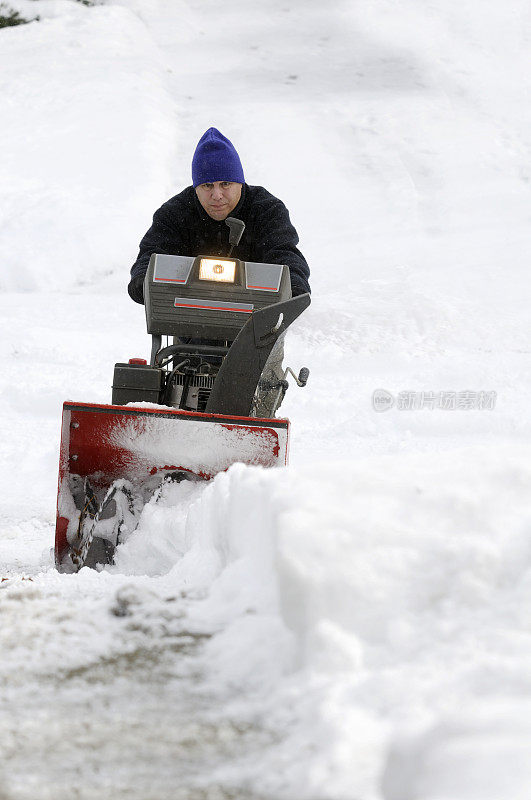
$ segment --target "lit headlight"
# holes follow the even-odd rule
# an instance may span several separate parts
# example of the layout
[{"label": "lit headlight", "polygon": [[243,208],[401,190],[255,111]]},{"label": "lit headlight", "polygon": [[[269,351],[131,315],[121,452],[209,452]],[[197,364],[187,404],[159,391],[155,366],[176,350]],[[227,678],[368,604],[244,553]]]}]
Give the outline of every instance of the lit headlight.
[{"label": "lit headlight", "polygon": [[235,278],[235,272],[236,262],[231,260],[208,259],[204,258],[200,260],[199,279],[204,280],[222,282],[228,282],[233,283]]}]

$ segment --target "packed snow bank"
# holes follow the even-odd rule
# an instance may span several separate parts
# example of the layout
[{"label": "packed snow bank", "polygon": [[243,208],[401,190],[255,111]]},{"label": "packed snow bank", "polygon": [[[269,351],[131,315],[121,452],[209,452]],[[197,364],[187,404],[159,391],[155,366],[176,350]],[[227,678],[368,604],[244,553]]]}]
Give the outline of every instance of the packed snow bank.
[{"label": "packed snow bank", "polygon": [[2,128],[2,195],[0,199],[0,251],[2,255],[0,289],[21,291],[46,290],[71,290],[79,286],[101,288],[102,280],[117,272],[105,288],[124,286],[140,237],[149,225],[153,210],[168,196],[178,136],[174,102],[168,93],[164,66],[148,30],[138,17],[123,7],[105,6],[87,7],[78,3],[45,0],[29,4],[44,17],[40,22],[3,30],[0,57],[0,104],[4,110]]},{"label": "packed snow bank", "polygon": [[[525,711],[514,714],[531,655],[527,608],[531,600],[531,502],[521,489],[531,481],[528,449],[477,448],[440,455],[435,462],[430,455],[383,457],[356,464],[338,463],[281,471],[235,466],[205,487],[180,485],[146,507],[139,529],[119,550],[115,572],[158,574],[157,592],[195,599],[186,609],[188,628],[211,635],[200,656],[208,691],[219,698],[234,698],[234,713],[243,719],[257,714],[285,732],[283,743],[264,751],[260,764],[246,765],[254,790],[266,786],[270,796],[326,798],[379,797],[381,779],[386,800],[475,798],[486,760],[502,769],[508,748],[525,725]],[[242,782],[242,764],[225,766],[212,780]],[[513,760],[520,775],[507,784],[517,789],[528,772],[517,751]],[[505,745],[497,748],[492,739],[498,713]],[[463,786],[462,793],[444,794],[449,786]],[[417,765],[416,778],[410,780],[410,761]],[[454,743],[466,731],[464,749]],[[475,718],[474,703],[487,710]],[[302,770],[294,750],[303,750]]]},{"label": "packed snow bank", "polygon": [[531,783],[531,766],[529,755],[531,748],[531,706],[529,699],[517,700],[512,698],[506,700],[478,698],[473,702],[464,703],[458,714],[444,715],[440,721],[421,735],[400,737],[391,750],[383,777],[384,800],[451,800],[464,798],[472,800],[528,800]]}]

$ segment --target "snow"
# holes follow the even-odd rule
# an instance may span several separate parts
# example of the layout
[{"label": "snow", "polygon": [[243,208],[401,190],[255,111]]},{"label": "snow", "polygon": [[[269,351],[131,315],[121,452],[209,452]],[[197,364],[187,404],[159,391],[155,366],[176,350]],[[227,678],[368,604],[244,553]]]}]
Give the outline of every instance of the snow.
[{"label": "snow", "polygon": [[[9,269],[2,271],[0,287],[8,291],[67,290],[87,284],[96,285],[122,264],[123,259],[135,255],[134,239],[130,237],[131,226],[146,226],[152,208],[169,184],[165,158],[160,163],[159,154],[170,158],[177,146],[171,100],[165,81],[165,67],[145,27],[134,14],[118,6],[96,7],[88,11],[77,3],[39,0],[39,12],[46,15],[42,22],[2,30],[2,96],[7,112],[4,124],[3,189],[0,213],[2,221],[0,247],[9,257]],[[49,18],[45,12],[51,7],[58,15]],[[141,186],[134,176],[143,175]]]},{"label": "snow", "polygon": [[[529,794],[531,626],[529,339],[530,172],[529,50],[531,17],[526,3],[363,0],[326,6],[295,0],[204,2],[193,0],[112,0],[91,7],[69,0],[10,0],[11,6],[42,21],[0,31],[0,99],[2,110],[2,195],[0,199],[0,327],[2,344],[0,502],[0,795],[10,800],[113,797],[201,800],[525,800]],[[138,530],[118,550],[114,567],[58,575],[52,561],[62,400],[109,403],[113,363],[150,354],[143,310],[125,294],[128,271],[155,207],[189,183],[190,158],[198,138],[213,123],[236,143],[249,183],[262,184],[286,201],[312,270],[313,302],[286,339],[287,363],[311,368],[307,389],[290,388],[281,412],[291,419],[291,467],[272,470],[236,465],[207,484],[170,484],[143,511]],[[493,409],[372,409],[374,390],[402,393],[497,392]]]},{"label": "snow", "polygon": [[238,459],[248,464],[262,464],[266,466],[284,465],[286,457],[287,437],[284,431],[265,427],[257,427],[253,432],[248,426],[232,424],[228,426],[202,420],[166,418],[147,414],[139,419],[135,417],[122,420],[121,424],[109,432],[109,440],[113,447],[128,451],[132,465],[142,465],[144,474],[149,473],[148,465],[154,464],[183,466],[197,474],[213,474],[227,468]]}]

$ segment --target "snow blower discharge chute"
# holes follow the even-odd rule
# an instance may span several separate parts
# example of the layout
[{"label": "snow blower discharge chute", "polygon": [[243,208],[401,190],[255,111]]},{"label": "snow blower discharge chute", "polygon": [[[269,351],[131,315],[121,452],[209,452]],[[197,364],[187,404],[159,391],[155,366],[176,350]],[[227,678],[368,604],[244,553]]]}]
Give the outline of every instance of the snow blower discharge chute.
[{"label": "snow blower discharge chute", "polygon": [[[289,420],[274,416],[287,388],[288,373],[303,387],[309,374],[305,367],[296,376],[289,367],[276,381],[266,380],[264,368],[274,346],[289,326],[310,303],[309,293],[292,298],[289,271],[285,265],[244,262],[231,257],[189,257],[153,254],[143,283],[147,330],[152,337],[151,360],[135,359],[115,365],[111,405],[65,402],[63,406],[55,546],[56,568],[66,572],[112,563],[115,547],[136,528],[143,506],[166,481],[207,480],[237,462],[269,467],[288,463]],[[256,417],[257,400],[266,391],[273,399],[269,418]],[[231,244],[242,235],[243,222],[230,218]],[[163,335],[174,343],[162,346]]]}]

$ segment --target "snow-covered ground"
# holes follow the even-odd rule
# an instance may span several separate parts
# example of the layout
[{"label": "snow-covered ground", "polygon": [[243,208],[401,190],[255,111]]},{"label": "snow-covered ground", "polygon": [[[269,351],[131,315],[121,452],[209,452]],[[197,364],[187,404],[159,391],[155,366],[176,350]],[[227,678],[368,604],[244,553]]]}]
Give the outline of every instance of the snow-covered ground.
[{"label": "snow-covered ground", "polygon": [[[2,343],[0,509],[0,792],[1,800],[102,800],[528,800],[530,791],[531,587],[530,333],[531,156],[531,13],[525,0],[401,0],[346,0],[328,5],[308,0],[109,0],[92,8],[71,0],[11,0],[10,5],[41,22],[0,30],[1,187],[0,198],[0,326]],[[292,421],[291,467],[273,472],[237,465],[207,485],[169,485],[157,504],[146,505],[138,531],[120,549],[115,567],[60,576],[52,563],[61,406],[63,399],[109,402],[113,362],[149,353],[143,313],[125,294],[128,270],[155,207],[189,183],[191,154],[200,135],[212,124],[231,138],[240,153],[249,183],[263,184],[287,203],[312,270],[313,303],[287,339],[287,360],[312,371],[307,390],[290,389],[283,408]],[[378,413],[371,403],[375,389],[392,393],[394,407]]]}]

